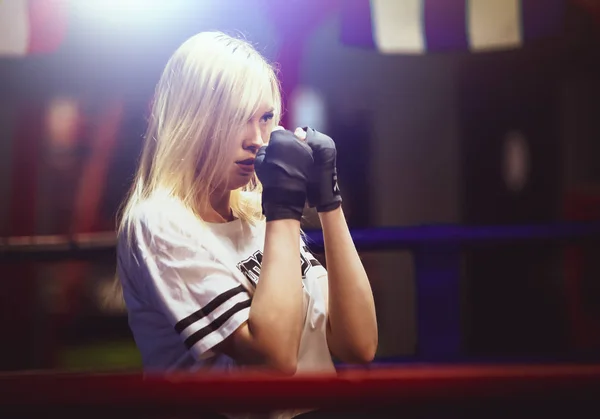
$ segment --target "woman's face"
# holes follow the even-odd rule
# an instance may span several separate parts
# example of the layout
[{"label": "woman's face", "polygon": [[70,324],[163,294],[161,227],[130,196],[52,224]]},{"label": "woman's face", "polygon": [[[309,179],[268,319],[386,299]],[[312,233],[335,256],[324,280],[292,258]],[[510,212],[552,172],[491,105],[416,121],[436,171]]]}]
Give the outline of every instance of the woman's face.
[{"label": "woman's face", "polygon": [[274,108],[272,104],[264,102],[260,107],[255,115],[245,124],[240,133],[231,157],[231,161],[227,163],[227,169],[224,177],[225,181],[224,190],[235,190],[248,184],[252,178],[254,173],[254,160],[259,148],[267,143],[273,128]]}]

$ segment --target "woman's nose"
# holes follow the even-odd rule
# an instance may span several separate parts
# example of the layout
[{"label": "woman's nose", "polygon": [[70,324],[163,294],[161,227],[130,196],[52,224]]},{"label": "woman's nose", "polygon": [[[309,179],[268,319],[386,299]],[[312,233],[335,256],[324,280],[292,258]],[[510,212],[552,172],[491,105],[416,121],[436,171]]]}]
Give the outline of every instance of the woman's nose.
[{"label": "woman's nose", "polygon": [[266,144],[263,138],[263,134],[260,127],[256,127],[252,126],[253,127],[249,127],[245,142],[244,147],[248,149],[252,149],[254,153],[261,147]]}]

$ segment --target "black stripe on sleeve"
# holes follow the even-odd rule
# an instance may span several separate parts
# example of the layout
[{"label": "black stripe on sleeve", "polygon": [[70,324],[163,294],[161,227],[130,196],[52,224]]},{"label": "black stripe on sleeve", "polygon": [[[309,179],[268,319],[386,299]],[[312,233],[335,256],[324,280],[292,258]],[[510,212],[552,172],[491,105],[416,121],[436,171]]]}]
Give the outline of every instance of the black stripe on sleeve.
[{"label": "black stripe on sleeve", "polygon": [[231,289],[221,294],[216,297],[202,308],[193,313],[176,323],[175,330],[180,333],[192,324],[198,321],[212,312],[218,307],[225,302],[234,296],[240,293],[245,292],[245,288],[241,285]]},{"label": "black stripe on sleeve", "polygon": [[212,323],[190,335],[184,342],[187,348],[190,349],[198,342],[206,336],[211,333],[218,330],[222,325],[234,315],[238,312],[250,306],[251,304],[251,299],[244,301],[236,304],[213,321]]}]

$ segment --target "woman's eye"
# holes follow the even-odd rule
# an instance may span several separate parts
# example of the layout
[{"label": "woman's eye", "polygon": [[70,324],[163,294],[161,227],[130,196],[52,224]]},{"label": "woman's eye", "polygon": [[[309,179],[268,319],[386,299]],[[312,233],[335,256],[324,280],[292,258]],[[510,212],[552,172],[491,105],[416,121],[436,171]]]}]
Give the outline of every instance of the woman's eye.
[{"label": "woman's eye", "polygon": [[261,119],[261,122],[267,122],[273,119],[274,118],[274,114],[273,113],[269,113],[264,115],[263,115]]}]

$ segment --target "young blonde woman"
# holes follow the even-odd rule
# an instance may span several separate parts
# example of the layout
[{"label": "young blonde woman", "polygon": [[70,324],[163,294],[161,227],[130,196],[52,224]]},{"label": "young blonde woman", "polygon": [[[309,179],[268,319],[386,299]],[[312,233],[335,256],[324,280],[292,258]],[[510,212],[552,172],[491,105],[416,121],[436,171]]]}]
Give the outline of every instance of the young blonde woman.
[{"label": "young blonde woman", "polygon": [[[291,132],[277,127],[282,105],[277,78],[271,66],[247,42],[219,33],[198,33],[181,45],[171,57],[157,86],[146,141],[132,190],[125,204],[119,228],[118,270],[132,330],[146,370],[264,368],[288,375],[304,372],[334,371],[331,353],[344,362],[365,363],[373,359],[378,344],[375,309],[370,285],[345,222],[336,180],[335,145],[329,137],[310,129]],[[303,243],[299,222],[306,202],[318,210],[323,229],[328,272],[316,261]]]}]

